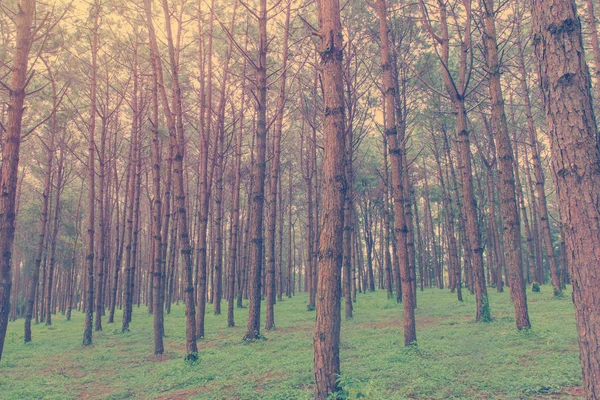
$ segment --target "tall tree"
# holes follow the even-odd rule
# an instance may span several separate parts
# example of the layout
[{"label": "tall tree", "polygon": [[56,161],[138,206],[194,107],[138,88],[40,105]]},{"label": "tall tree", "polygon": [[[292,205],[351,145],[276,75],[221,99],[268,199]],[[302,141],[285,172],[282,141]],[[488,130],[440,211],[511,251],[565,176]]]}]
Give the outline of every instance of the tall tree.
[{"label": "tall tree", "polygon": [[[186,197],[186,190],[184,180],[184,172],[185,142],[182,100],[182,95],[179,80],[179,59],[177,55],[171,27],[171,16],[168,1],[162,0],[164,14],[171,71],[173,105],[172,110],[168,110],[168,103],[165,91],[161,90],[162,101],[167,115],[171,114],[175,124],[175,129],[169,129],[169,142],[174,151],[173,166],[175,197],[175,204],[178,211],[178,230],[180,251],[183,259],[185,286],[186,323],[186,352],[185,359],[195,361],[198,357],[198,350],[196,342],[196,316],[192,256],[191,258],[190,230],[188,224]],[[164,84],[158,86],[164,89]]]},{"label": "tall tree", "polygon": [[531,0],[533,43],[538,62],[538,76],[542,91],[552,155],[552,163],[556,181],[558,200],[564,212],[562,213],[573,294],[581,355],[584,388],[588,399],[600,399],[600,302],[598,298],[600,254],[600,176],[598,168],[600,161],[597,127],[592,104],[591,80],[584,53],[580,21],[574,0]]},{"label": "tall tree", "polygon": [[[558,296],[562,294],[559,273],[551,235],[550,225],[547,202],[545,190],[545,177],[541,160],[539,147],[533,115],[528,83],[528,76],[525,63],[524,50],[522,42],[521,21],[517,16],[515,23],[518,55],[517,55],[520,83],[522,94],[522,99],[524,99],[525,113],[527,124],[530,152],[533,165],[537,198],[537,206],[540,224],[542,230],[547,259],[550,267],[551,279],[554,290],[554,294]],[[517,1],[515,6],[518,15],[519,6]],[[598,80],[600,75],[596,74]]]},{"label": "tall tree", "polygon": [[318,2],[319,30],[320,43],[319,50],[321,58],[324,118],[323,122],[324,142],[322,197],[323,204],[322,210],[321,233],[319,243],[318,271],[317,312],[313,339],[314,349],[315,399],[328,399],[332,392],[335,398],[339,398],[337,378],[340,372],[340,360],[339,356],[341,313],[340,309],[341,287],[341,272],[343,260],[344,203],[346,186],[345,161],[346,146],[345,141],[345,124],[343,58],[343,42],[339,0],[322,0]]},{"label": "tall tree", "polygon": [[88,191],[87,252],[86,256],[87,270],[87,291],[85,305],[85,313],[86,313],[83,345],[88,346],[92,345],[92,327],[94,307],[94,289],[95,229],[95,203],[96,199],[95,190],[95,154],[97,150],[95,140],[96,116],[97,111],[96,107],[97,77],[98,65],[97,61],[99,44],[99,31],[101,4],[99,0],[94,0],[92,21],[91,55],[92,59],[91,68],[90,97],[90,112],[88,132]]},{"label": "tall tree", "polygon": [[273,157],[271,166],[270,183],[268,223],[267,256],[266,306],[266,321],[265,329],[269,330],[275,327],[274,316],[274,309],[276,289],[275,270],[275,248],[278,188],[280,178],[281,140],[286,99],[286,87],[289,32],[290,26],[291,2],[289,0],[286,9],[285,21],[282,46],[282,69],[277,107],[277,114],[273,136]]},{"label": "tall tree", "polygon": [[32,28],[36,5],[36,0],[20,0],[16,21],[16,43],[9,94],[8,121],[6,130],[2,136],[2,161],[0,183],[2,190],[0,201],[0,248],[2,256],[0,267],[0,360],[2,355],[10,311],[10,293],[12,284],[11,261],[15,230],[16,208],[16,198],[18,177],[22,122],[24,111],[24,102],[26,95],[26,86],[29,81],[28,70],[29,55],[33,40],[33,33]]},{"label": "tall tree", "polygon": [[499,59],[495,17],[494,0],[480,0],[483,11],[486,57],[489,75],[489,91],[491,106],[492,123],[497,154],[500,189],[500,198],[503,227],[505,256],[508,267],[511,298],[514,306],[517,329],[528,329],[531,325],[529,319],[523,272],[520,220],[516,197],[514,170],[514,155],[512,149],[504,105],[504,99],[501,82],[501,67]]},{"label": "tall tree", "polygon": [[[468,237],[468,250],[472,265],[476,298],[476,321],[491,321],[491,316],[488,298],[483,261],[483,247],[481,243],[481,233],[477,215],[477,204],[473,184],[473,173],[472,160],[466,103],[466,99],[469,89],[471,64],[469,54],[472,53],[471,36],[472,11],[471,6],[471,0],[461,0],[464,10],[464,27],[459,28],[464,34],[460,35],[459,71],[455,78],[450,69],[450,51],[451,47],[449,33],[448,8],[445,0],[438,0],[440,35],[436,34],[424,1],[419,1],[424,24],[438,50],[439,60],[442,66],[442,76],[445,88],[454,109],[459,151],[459,166],[462,189],[462,211],[464,215],[466,233]],[[452,8],[453,13],[457,12]]]},{"label": "tall tree", "polygon": [[249,274],[249,298],[247,330],[243,340],[252,341],[260,338],[260,316],[262,288],[263,253],[263,231],[266,159],[267,123],[266,111],[267,93],[267,49],[268,45],[267,28],[267,0],[259,0],[258,21],[259,41],[258,48],[258,63],[253,63],[256,71],[256,145],[255,149],[256,153],[252,173],[253,178],[252,191],[252,200],[250,210],[251,214],[249,236],[250,241]]},{"label": "tall tree", "polygon": [[161,163],[158,126],[159,109],[158,90],[158,77],[159,69],[156,63],[160,62],[152,18],[151,0],[144,0],[146,23],[148,28],[150,45],[150,60],[152,71],[151,104],[150,122],[152,134],[152,176],[153,188],[152,201],[153,235],[154,241],[152,247],[153,254],[152,289],[153,296],[154,336],[154,354],[158,355],[164,352],[163,336],[164,326],[163,308],[161,301],[163,254],[162,222],[161,177]]},{"label": "tall tree", "polygon": [[400,274],[402,285],[402,293],[404,328],[404,346],[409,346],[416,342],[415,306],[415,295],[412,284],[408,250],[408,232],[405,209],[405,198],[406,192],[404,188],[406,181],[404,177],[404,164],[402,146],[398,138],[398,128],[396,118],[396,86],[393,75],[394,69],[391,56],[388,24],[387,19],[387,8],[385,0],[377,0],[377,12],[379,19],[379,33],[382,59],[384,100],[385,108],[385,132],[390,150],[391,160],[392,179],[394,210],[394,223],[396,234],[398,256],[400,264]]}]

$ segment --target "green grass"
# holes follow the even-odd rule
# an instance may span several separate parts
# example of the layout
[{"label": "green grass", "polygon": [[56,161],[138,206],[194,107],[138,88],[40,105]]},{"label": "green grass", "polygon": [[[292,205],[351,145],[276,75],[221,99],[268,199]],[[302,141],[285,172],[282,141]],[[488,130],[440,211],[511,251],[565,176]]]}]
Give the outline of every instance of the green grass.
[{"label": "green grass", "polygon": [[[264,333],[268,340],[249,344],[242,342],[248,309],[236,309],[236,328],[227,328],[226,316],[207,315],[206,339],[199,340],[199,362],[184,363],[185,318],[183,305],[173,308],[172,314],[166,316],[165,356],[153,357],[152,318],[144,308],[135,309],[130,333],[120,334],[120,313],[117,324],[104,324],[104,331],[94,334],[94,345],[88,349],[81,346],[84,319],[82,313],[74,313],[70,323],[62,316],[55,316],[51,328],[41,324],[33,327],[33,343],[23,344],[23,320],[9,324],[4,353],[0,366],[0,399],[59,399],[82,398],[121,399],[131,398],[264,399],[310,399],[312,394],[312,331],[315,313],[306,311],[307,296],[303,294],[276,304],[275,315],[277,330]],[[518,332],[514,324],[513,311],[508,292],[499,294],[490,288],[490,306],[494,321],[483,324],[474,322],[475,298],[467,293],[463,303],[457,302],[453,293],[432,289],[418,293],[417,329],[418,348],[404,348],[402,330],[402,305],[387,299],[384,291],[359,295],[353,321],[343,321],[341,339],[342,382],[349,398],[388,399],[470,399],[575,398],[573,387],[582,385],[575,322],[569,293],[562,299],[554,299],[550,286],[542,286],[541,293],[528,292],[532,330]]]}]

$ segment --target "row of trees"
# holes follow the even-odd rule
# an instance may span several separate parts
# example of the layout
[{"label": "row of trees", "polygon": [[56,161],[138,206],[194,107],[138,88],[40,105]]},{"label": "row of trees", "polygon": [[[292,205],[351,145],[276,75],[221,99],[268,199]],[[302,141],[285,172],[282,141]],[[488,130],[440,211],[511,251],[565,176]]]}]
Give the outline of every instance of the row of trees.
[{"label": "row of trees", "polygon": [[[24,341],[32,341],[31,322],[50,324],[58,311],[70,319],[73,308],[85,313],[83,345],[92,345],[94,332],[115,321],[115,309],[123,309],[122,330],[134,329],[132,309],[145,303],[154,317],[154,354],[163,354],[164,314],[181,301],[186,307],[186,359],[196,359],[209,303],[217,315],[227,300],[228,326],[235,326],[235,310],[248,301],[247,341],[262,339],[261,306],[266,308],[265,330],[276,328],[276,303],[300,291],[308,292],[308,310],[317,310],[314,341],[316,398],[338,391],[341,297],[345,299],[345,318],[352,318],[357,293],[382,289],[403,305],[404,345],[415,345],[417,292],[427,287],[449,288],[462,302],[463,289],[476,297],[475,320],[490,321],[494,313],[486,291],[510,289],[517,329],[530,329],[526,285],[550,282],[557,297],[572,280],[580,337],[585,386],[592,399],[597,393],[597,283],[597,223],[595,121],[583,44],[592,47],[593,63],[599,69],[600,55],[592,0],[586,2],[589,32],[584,41],[574,4],[566,0],[527,3],[459,0],[407,3],[349,1],[341,10],[338,0],[266,2],[189,1],[181,0],[39,4],[32,0],[3,3],[0,50],[3,105],[0,114],[3,159],[0,240],[3,257],[0,279],[0,356],[9,319],[25,318]],[[549,143],[553,162],[547,163]]]}]

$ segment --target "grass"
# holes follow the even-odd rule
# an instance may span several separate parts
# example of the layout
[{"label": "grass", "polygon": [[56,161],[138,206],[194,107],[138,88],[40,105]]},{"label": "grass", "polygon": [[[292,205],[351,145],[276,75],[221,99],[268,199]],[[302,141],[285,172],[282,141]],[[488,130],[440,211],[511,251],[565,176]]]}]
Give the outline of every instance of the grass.
[{"label": "grass", "polygon": [[[183,305],[178,305],[166,319],[165,356],[153,357],[152,317],[143,308],[134,310],[131,332],[120,334],[120,313],[115,324],[104,324],[104,331],[94,334],[94,345],[86,349],[81,346],[84,316],[74,312],[72,322],[56,315],[50,328],[41,324],[33,327],[33,343],[23,344],[23,320],[9,324],[3,358],[0,364],[0,399],[69,399],[74,398],[125,399],[129,398],[202,399],[310,399],[312,394],[312,330],[315,312],[306,311],[307,295],[301,294],[277,304],[275,312],[276,330],[264,333],[268,340],[249,344],[242,342],[248,309],[236,309],[236,328],[227,328],[226,315],[206,315],[206,338],[199,341],[199,360],[194,363],[184,362],[185,317]],[[575,322],[569,293],[562,299],[554,299],[551,286],[542,286],[540,293],[528,292],[532,329],[524,332],[516,331],[509,294],[490,291],[490,306],[494,321],[485,324],[474,322],[475,298],[467,293],[461,304],[447,291],[429,289],[418,293],[417,327],[418,347],[404,348],[402,332],[402,305],[387,299],[384,291],[359,295],[354,320],[342,322],[341,345],[342,383],[349,398],[388,399],[484,399],[577,398],[581,377]]]}]

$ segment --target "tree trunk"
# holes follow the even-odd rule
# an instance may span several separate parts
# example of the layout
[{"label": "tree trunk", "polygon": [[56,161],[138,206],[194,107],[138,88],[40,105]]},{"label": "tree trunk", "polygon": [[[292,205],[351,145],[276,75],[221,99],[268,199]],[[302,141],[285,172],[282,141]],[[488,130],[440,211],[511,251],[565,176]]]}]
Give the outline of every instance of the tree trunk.
[{"label": "tree trunk", "polygon": [[344,203],[346,185],[345,162],[345,134],[344,89],[342,61],[343,55],[342,30],[340,19],[339,0],[323,0],[318,3],[321,41],[319,49],[321,56],[324,119],[323,124],[324,140],[322,218],[319,244],[318,271],[318,298],[316,322],[314,332],[314,359],[315,399],[328,399],[332,393],[335,399],[339,398],[337,379],[340,373],[339,347],[340,343],[340,321],[341,273],[343,258]]},{"label": "tree trunk", "polygon": [[33,37],[31,29],[36,6],[35,0],[22,0],[19,5],[19,10],[16,20],[15,54],[9,95],[8,120],[6,132],[2,136],[2,164],[0,182],[2,190],[0,201],[0,247],[2,258],[0,269],[0,359],[1,359],[8,322],[10,307],[10,292],[12,284],[11,267],[11,260],[14,238],[16,214],[16,199],[21,138],[21,128],[26,92],[29,52],[33,41]]},{"label": "tree trunk", "polygon": [[273,154],[270,179],[271,179],[268,207],[268,218],[267,259],[266,302],[266,315],[265,330],[270,330],[275,327],[274,316],[274,308],[276,291],[275,272],[275,243],[277,211],[277,202],[280,170],[281,146],[281,140],[286,98],[286,86],[289,32],[291,8],[291,2],[288,2],[286,12],[282,46],[282,73],[280,79],[279,95],[277,107],[277,114],[273,136]]},{"label": "tree trunk", "polygon": [[598,98],[600,100],[600,95],[598,95],[600,92],[600,47],[597,26],[595,14],[594,9],[594,0],[586,0],[588,22],[590,34],[590,42],[592,49],[594,63],[594,70],[593,77],[594,83]]},{"label": "tree trunk", "polygon": [[125,267],[126,265],[124,288],[125,294],[123,310],[122,328],[122,332],[128,331],[131,318],[133,299],[134,277],[135,265],[136,261],[133,253],[134,241],[134,233],[137,229],[138,213],[135,204],[139,204],[139,188],[137,184],[139,175],[137,158],[139,157],[138,146],[139,129],[138,124],[139,120],[138,97],[138,78],[137,55],[137,42],[135,43],[133,57],[134,61],[133,74],[133,89],[131,106],[132,110],[132,121],[129,168],[130,180],[130,186],[125,189],[129,191],[129,198],[126,206],[128,209],[126,222],[127,226],[125,254]]},{"label": "tree trunk", "polygon": [[600,182],[598,168],[600,161],[600,151],[597,140],[597,129],[590,90],[591,80],[584,56],[580,24],[574,0],[553,0],[547,1],[531,0],[533,42],[538,62],[538,69],[549,131],[553,169],[556,175],[557,198],[563,210],[566,241],[578,330],[583,376],[583,385],[588,399],[600,398],[600,302],[598,298],[600,251],[600,197]]},{"label": "tree trunk", "polygon": [[184,136],[182,101],[181,90],[179,86],[179,66],[170,23],[171,16],[167,0],[162,0],[167,37],[169,58],[171,70],[173,102],[172,113],[167,108],[168,103],[164,89],[164,85],[160,85],[166,114],[171,115],[174,119],[176,130],[169,130],[169,142],[174,151],[173,166],[175,197],[175,203],[178,211],[179,235],[179,244],[184,263],[186,318],[186,360],[196,360],[198,356],[198,350],[196,342],[196,317],[193,268],[187,213],[186,194],[184,180],[185,135]]},{"label": "tree trunk", "polygon": [[90,85],[91,88],[90,95],[91,102],[90,107],[90,112],[88,160],[89,177],[88,186],[88,221],[87,252],[86,256],[87,264],[87,294],[85,310],[86,313],[83,345],[88,346],[92,344],[92,327],[94,307],[94,265],[95,251],[94,247],[95,233],[95,202],[96,198],[95,193],[95,152],[97,151],[94,137],[96,121],[97,61],[98,47],[98,35],[101,4],[96,0],[94,3],[94,21],[92,43],[92,75]]},{"label": "tree trunk", "polygon": [[504,247],[509,275],[510,292],[514,307],[517,329],[529,329],[531,325],[529,319],[522,263],[522,253],[519,211],[516,199],[514,171],[514,157],[510,140],[504,105],[504,99],[500,79],[501,75],[496,34],[494,0],[481,0],[483,12],[485,37],[485,43],[489,75],[489,90],[491,106],[492,123],[497,152],[500,195],[504,240]]},{"label": "tree trunk", "polygon": [[[545,178],[541,162],[539,151],[539,144],[537,138],[532,111],[531,101],[529,95],[528,80],[521,37],[521,24],[519,18],[516,22],[517,35],[518,55],[517,59],[519,66],[521,89],[523,93],[521,98],[525,100],[525,112],[527,123],[535,180],[535,185],[537,196],[538,211],[541,230],[550,268],[552,283],[555,295],[559,295],[562,293],[558,268],[553,246],[548,215],[548,210],[545,191]],[[597,54],[598,58],[596,60],[597,64],[596,69],[600,68],[600,54]],[[600,79],[600,75],[596,74],[596,80]],[[600,90],[600,84],[598,84],[596,89]],[[596,49],[598,44],[596,39]]]},{"label": "tree trunk", "polygon": [[51,236],[50,239],[50,261],[48,277],[48,287],[46,295],[46,312],[45,325],[52,325],[51,318],[52,311],[56,309],[52,306],[53,280],[54,270],[56,262],[56,251],[61,211],[60,197],[63,189],[64,175],[63,169],[65,158],[65,149],[64,143],[60,143],[60,151],[57,168],[57,178],[56,191],[54,201],[54,212]]},{"label": "tree trunk", "polygon": [[248,321],[244,340],[251,341],[261,338],[260,329],[261,287],[263,260],[263,229],[266,159],[266,141],[267,127],[266,112],[267,90],[267,47],[268,43],[267,32],[267,11],[266,0],[260,0],[260,8],[258,16],[259,42],[259,57],[256,70],[256,111],[257,115],[256,134],[256,157],[252,172],[253,178],[251,212],[252,216],[249,233],[250,237],[250,265]]},{"label": "tree trunk", "polygon": [[396,92],[397,88],[394,82],[392,61],[390,51],[390,42],[388,36],[387,11],[385,0],[378,0],[377,9],[379,20],[379,32],[381,43],[383,78],[383,90],[385,98],[385,133],[388,140],[391,163],[395,222],[397,246],[400,265],[400,274],[402,285],[402,293],[404,328],[404,346],[409,346],[416,342],[415,305],[408,250],[408,232],[405,209],[405,198],[406,190],[404,189],[405,181],[403,177],[404,165],[402,146],[398,137],[398,121],[396,121]]},{"label": "tree trunk", "polygon": [[147,28],[149,33],[150,51],[150,63],[152,67],[152,77],[150,115],[150,121],[152,136],[152,183],[152,233],[153,239],[152,252],[152,302],[154,345],[154,355],[164,354],[163,334],[164,330],[164,310],[162,306],[161,299],[163,256],[162,218],[161,165],[158,118],[159,118],[158,81],[159,69],[157,65],[160,62],[152,18],[151,0],[144,1]]}]

